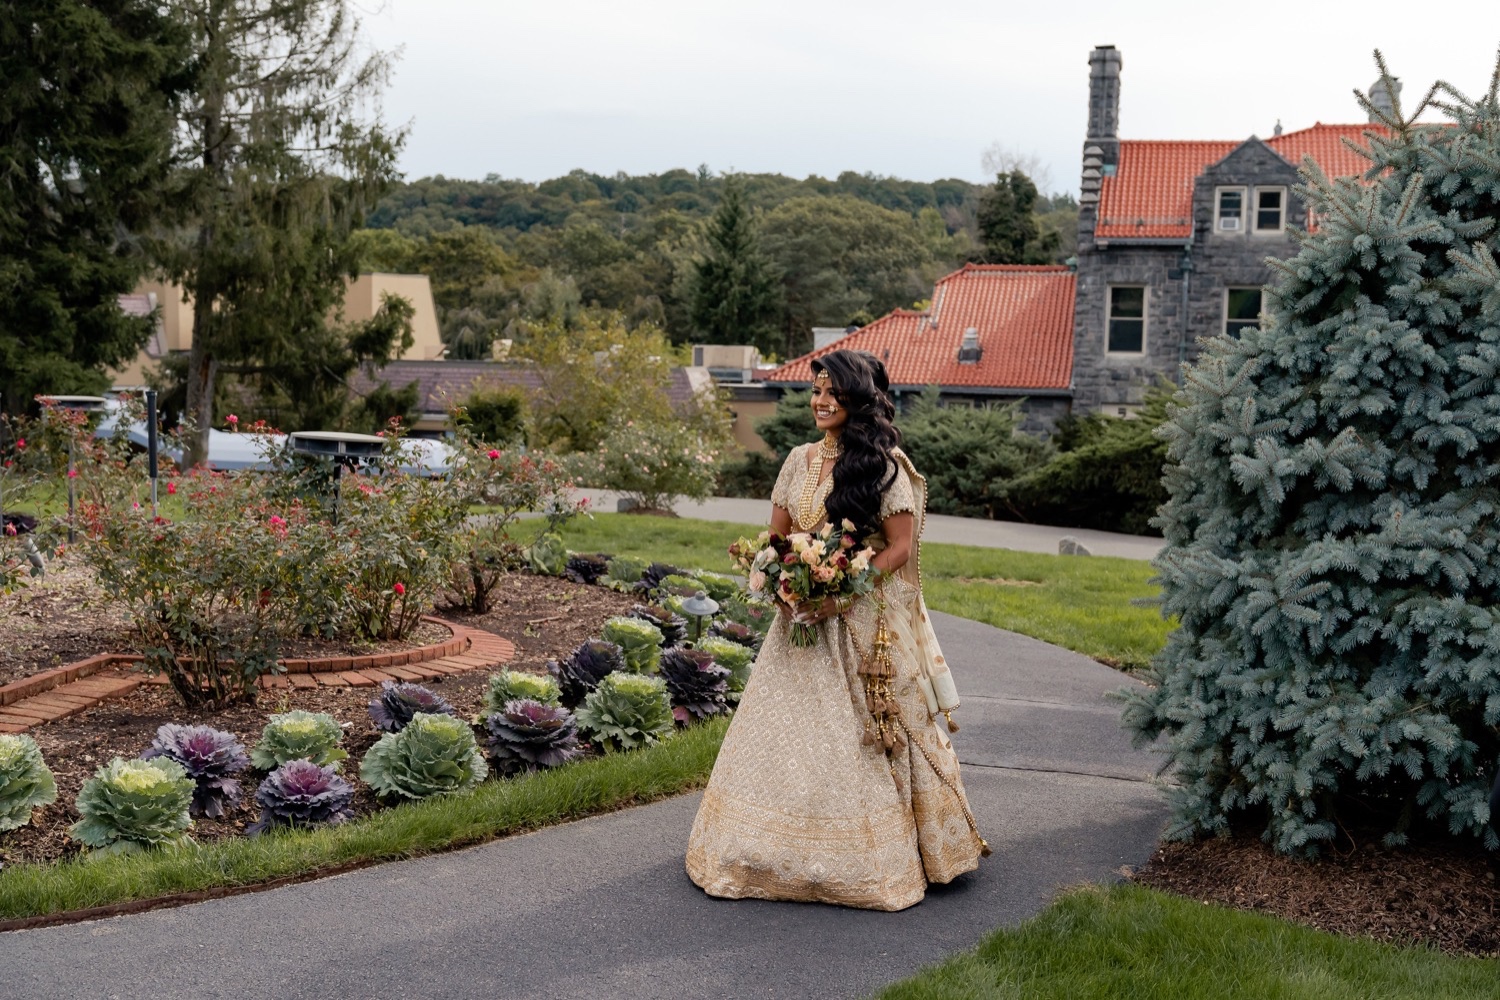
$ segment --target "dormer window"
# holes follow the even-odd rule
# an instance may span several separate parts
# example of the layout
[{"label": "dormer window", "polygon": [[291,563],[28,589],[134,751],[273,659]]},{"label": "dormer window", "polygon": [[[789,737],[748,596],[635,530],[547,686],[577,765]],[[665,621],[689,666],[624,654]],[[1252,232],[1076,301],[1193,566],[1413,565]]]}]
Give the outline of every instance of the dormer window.
[{"label": "dormer window", "polygon": [[1244,230],[1245,205],[1247,192],[1243,187],[1216,188],[1216,205],[1215,230],[1219,232],[1240,232]]},{"label": "dormer window", "polygon": [[977,328],[971,327],[964,332],[957,356],[958,364],[976,364],[982,359],[982,349],[979,344]]},{"label": "dormer window", "polygon": [[1283,230],[1285,222],[1286,188],[1256,188],[1255,193],[1256,212],[1255,217],[1255,232],[1260,233],[1278,233]]}]

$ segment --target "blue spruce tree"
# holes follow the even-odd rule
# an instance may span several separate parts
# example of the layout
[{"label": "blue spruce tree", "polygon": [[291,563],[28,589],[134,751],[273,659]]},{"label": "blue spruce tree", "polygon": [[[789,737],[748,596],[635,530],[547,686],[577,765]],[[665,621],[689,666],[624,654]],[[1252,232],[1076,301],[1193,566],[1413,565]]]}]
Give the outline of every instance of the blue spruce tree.
[{"label": "blue spruce tree", "polygon": [[[1500,70],[1477,101],[1439,82],[1412,115],[1363,103],[1387,128],[1367,132],[1369,168],[1362,178],[1329,179],[1307,161],[1302,192],[1317,221],[1295,258],[1280,263],[1264,329],[1213,339],[1189,371],[1168,424],[1167,501],[1158,520],[1168,543],[1157,562],[1166,612],[1182,622],[1152,668],[1151,687],[1126,694],[1125,723],[1140,743],[1164,735],[1174,779],[1172,837],[1226,832],[1232,822],[1253,821],[1279,851],[1312,854],[1346,821],[1377,822],[1393,844],[1424,818],[1496,848],[1487,802],[1500,746],[1500,252]],[[1449,123],[1416,124],[1428,107],[1442,109]],[[1377,52],[1388,94],[1396,91]]]}]

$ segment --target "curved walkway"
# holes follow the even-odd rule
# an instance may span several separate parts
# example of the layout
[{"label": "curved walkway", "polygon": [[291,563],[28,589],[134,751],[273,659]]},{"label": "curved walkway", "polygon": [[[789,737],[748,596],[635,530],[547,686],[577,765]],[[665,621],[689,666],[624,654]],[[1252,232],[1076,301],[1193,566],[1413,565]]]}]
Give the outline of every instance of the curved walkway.
[{"label": "curved walkway", "polygon": [[1124,684],[1122,676],[1085,657],[985,625],[937,614],[934,622],[965,699],[956,744],[973,806],[994,853],[978,871],[930,892],[924,903],[896,915],[814,905],[710,900],[688,881],[682,857],[698,796],[691,795],[461,851],[377,867],[280,889],[90,923],[0,935],[6,995],[25,998],[273,996],[292,1000],[329,997],[511,998],[859,997],[974,943],[996,925],[1017,923],[1039,911],[1059,888],[1085,881],[1108,880],[1122,867],[1148,860],[1167,812],[1151,779],[1156,759],[1129,748],[1105,693]]},{"label": "curved walkway", "polygon": [[[922,541],[1011,549],[1030,552],[1057,554],[1059,541],[1065,537],[1075,538],[1095,555],[1147,560],[1154,558],[1165,543],[1160,537],[1139,536],[1086,529],[1064,528],[1015,522],[930,514]],[[733,498],[710,498],[703,501],[682,500],[674,506],[674,511],[683,517],[765,526],[769,519],[770,507],[768,501]],[[589,498],[594,511],[615,512],[620,493],[583,488],[577,495]]]}]

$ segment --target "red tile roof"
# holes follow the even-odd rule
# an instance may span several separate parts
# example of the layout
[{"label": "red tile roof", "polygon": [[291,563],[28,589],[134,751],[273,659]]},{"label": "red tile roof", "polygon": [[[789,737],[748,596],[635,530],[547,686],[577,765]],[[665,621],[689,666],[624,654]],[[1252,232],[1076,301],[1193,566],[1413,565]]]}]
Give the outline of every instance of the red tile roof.
[{"label": "red tile roof", "polygon": [[[1075,274],[1064,266],[969,265],[937,281],[931,306],[925,313],[899,309],[822,349],[788,362],[766,376],[766,382],[811,383],[811,360],[837,349],[865,350],[882,358],[893,386],[908,387],[938,386],[1026,390],[1066,390],[1070,387],[1073,346],[1072,330]],[[958,352],[966,329],[976,328],[982,353],[978,363],[959,363]]]},{"label": "red tile roof", "polygon": [[[1123,140],[1116,175],[1103,177],[1095,233],[1098,238],[1189,238],[1192,234],[1192,199],[1194,180],[1209,166],[1216,163],[1243,143],[1236,141],[1185,141]],[[1317,125],[1264,140],[1268,146],[1297,168],[1309,154],[1329,177],[1351,176],[1363,173],[1371,164],[1341,141],[1345,138],[1363,145],[1365,132],[1384,128],[1370,125]]]}]

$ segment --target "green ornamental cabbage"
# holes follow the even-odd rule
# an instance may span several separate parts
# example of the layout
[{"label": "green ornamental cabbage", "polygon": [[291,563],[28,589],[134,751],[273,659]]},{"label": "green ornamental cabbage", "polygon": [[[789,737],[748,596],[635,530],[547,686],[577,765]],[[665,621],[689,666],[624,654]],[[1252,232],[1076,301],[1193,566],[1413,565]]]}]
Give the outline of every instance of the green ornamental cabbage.
[{"label": "green ornamental cabbage", "polygon": [[649,560],[636,557],[622,555],[613,557],[607,561],[607,569],[608,579],[621,584],[633,584],[641,580],[642,576],[650,564]]},{"label": "green ornamental cabbage", "polygon": [[661,630],[641,619],[629,617],[615,617],[607,620],[603,625],[602,638],[619,646],[623,653],[628,670],[638,673],[653,673],[658,669],[663,638]]},{"label": "green ornamental cabbage", "polygon": [[528,568],[534,573],[550,576],[562,576],[566,570],[568,554],[561,536],[554,532],[545,532],[526,551]]},{"label": "green ornamental cabbage", "polygon": [[291,760],[305,759],[322,766],[343,760],[349,754],[337,746],[343,734],[339,724],[330,714],[293,710],[286,713],[272,715],[263,730],[260,742],[250,753],[251,762],[257,770],[270,771]]},{"label": "green ornamental cabbage", "polygon": [[182,765],[164,756],[146,760],[125,760],[117,757],[102,767],[81,788],[75,805],[82,818],[68,829],[72,838],[102,854],[131,853],[155,846],[183,846],[193,843],[186,833],[192,824],[189,812],[197,784]]},{"label": "green ornamental cabbage", "polygon": [[695,576],[679,573],[674,573],[663,576],[654,589],[657,593],[669,593],[683,591],[694,593],[698,591],[707,591],[707,583]]},{"label": "green ornamental cabbage", "polygon": [[607,751],[626,750],[659,742],[674,734],[674,717],[666,684],[661,678],[629,673],[615,672],[602,679],[594,691],[590,692],[575,714],[579,729],[586,737]]},{"label": "green ornamental cabbage", "polygon": [[34,809],[56,801],[57,792],[53,776],[34,741],[27,735],[0,735],[0,832],[16,829],[30,822]]},{"label": "green ornamental cabbage", "polygon": [[547,705],[557,706],[561,704],[561,689],[557,680],[551,676],[520,671],[505,670],[490,676],[488,688],[485,695],[485,715],[503,711],[509,702],[517,700],[531,700]]},{"label": "green ornamental cabbage", "polygon": [[743,587],[740,579],[731,575],[700,570],[696,570],[693,575],[701,582],[708,595],[717,602],[723,602],[737,595]]},{"label": "green ornamental cabbage", "polygon": [[418,713],[407,726],[398,732],[382,736],[366,754],[361,765],[360,777],[381,796],[420,799],[439,794],[456,794],[468,792],[488,775],[488,767],[468,724],[451,716]]},{"label": "green ornamental cabbage", "polygon": [[749,676],[755,653],[752,649],[723,637],[709,635],[696,643],[695,648],[711,655],[716,663],[730,672],[729,685],[731,692],[737,693],[743,691]]}]

